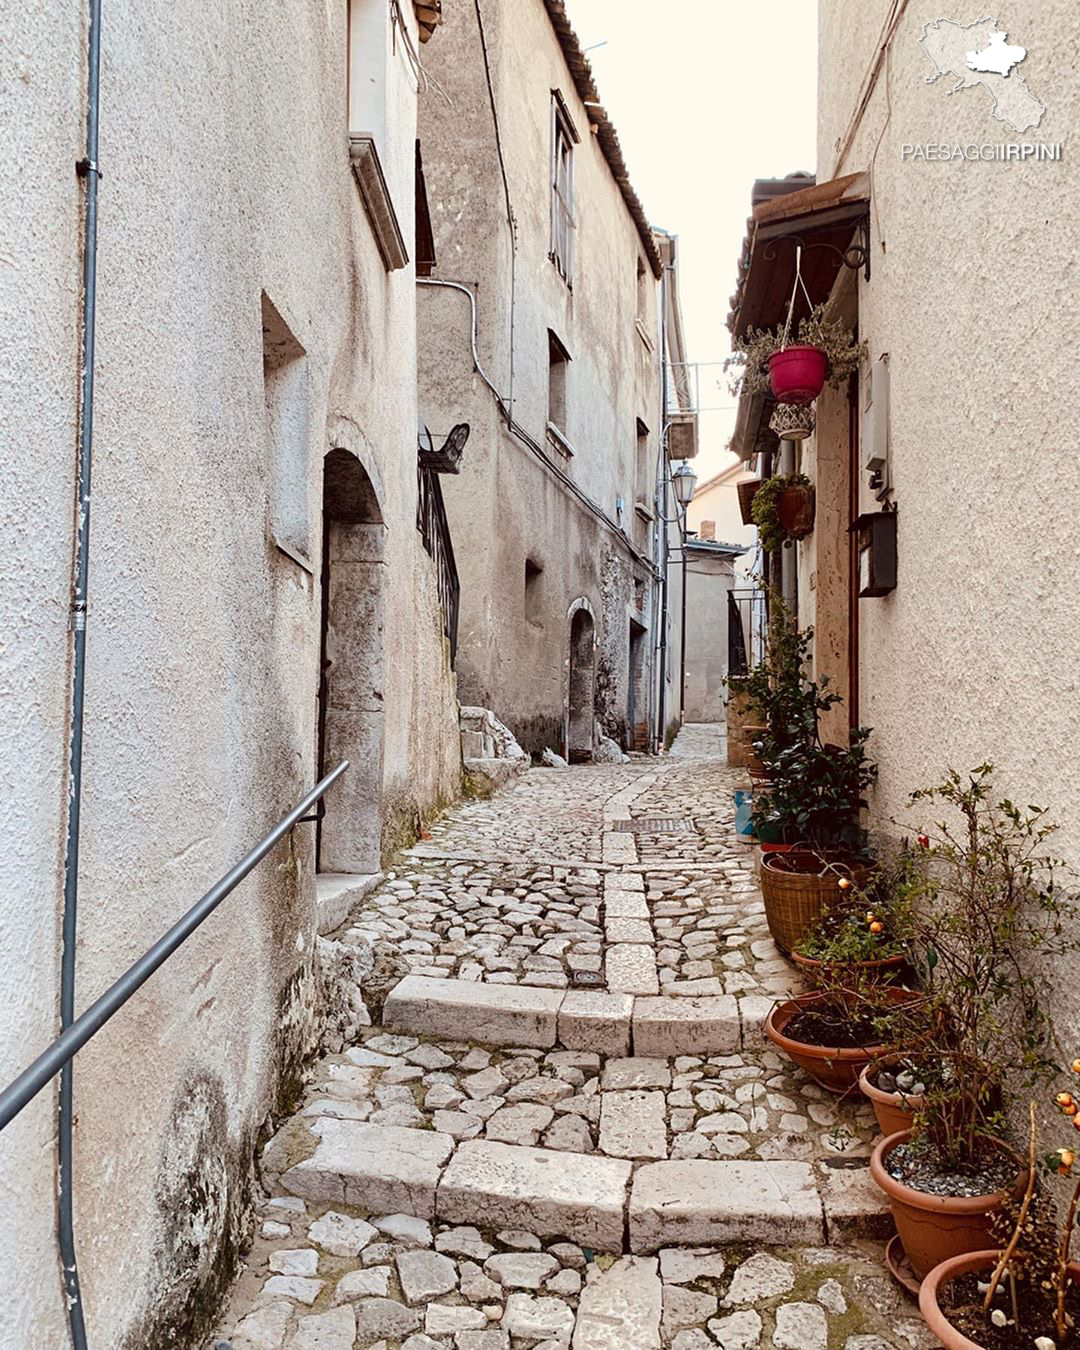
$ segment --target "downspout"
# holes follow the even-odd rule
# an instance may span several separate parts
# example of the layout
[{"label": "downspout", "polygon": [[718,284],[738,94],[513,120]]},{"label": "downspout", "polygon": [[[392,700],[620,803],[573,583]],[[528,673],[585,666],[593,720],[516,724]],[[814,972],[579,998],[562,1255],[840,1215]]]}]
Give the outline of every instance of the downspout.
[{"label": "downspout", "polygon": [[662,270],[660,303],[661,307],[661,429],[659,455],[656,512],[659,530],[660,620],[657,649],[658,684],[657,688],[656,753],[662,751],[665,737],[667,637],[669,594],[669,542],[666,510],[667,506],[668,463],[667,454],[668,412],[667,389],[667,280],[670,264],[665,263]]},{"label": "downspout", "polygon": [[[76,168],[86,185],[84,227],[79,455],[77,475],[77,530],[70,626],[73,635],[71,709],[68,773],[68,809],[64,871],[60,989],[61,1029],[66,1030],[74,1020],[76,944],[88,592],[96,302],[97,218],[100,75],[101,0],[90,0],[86,132],[86,155]],[[73,1210],[73,1064],[70,1060],[61,1071],[59,1091],[58,1186],[58,1238],[72,1343],[76,1350],[86,1350],[87,1343],[75,1247]]]}]

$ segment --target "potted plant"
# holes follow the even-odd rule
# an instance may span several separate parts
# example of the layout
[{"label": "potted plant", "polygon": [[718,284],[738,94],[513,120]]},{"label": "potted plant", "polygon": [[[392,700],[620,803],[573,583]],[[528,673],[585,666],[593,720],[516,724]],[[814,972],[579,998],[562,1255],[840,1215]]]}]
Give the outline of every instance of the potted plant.
[{"label": "potted plant", "polygon": [[769,426],[779,439],[800,442],[808,438],[814,431],[816,420],[813,408],[807,404],[777,403],[769,419]]},{"label": "potted plant", "polygon": [[926,1088],[917,1056],[910,1054],[885,1055],[867,1064],[860,1074],[859,1088],[872,1104],[881,1134],[885,1136],[911,1129],[918,1113],[922,1109]]},{"label": "potted plant", "polygon": [[809,478],[803,474],[773,475],[763,481],[754,496],[751,511],[752,522],[757,526],[762,547],[768,551],[775,551],[807,536],[813,530],[815,509],[815,493]]},{"label": "potted plant", "polygon": [[[1033,1346],[1040,1350],[1063,1350],[1080,1345],[1077,1328],[1080,1317],[1080,1267],[1069,1259],[1080,1199],[1080,1182],[1073,1174],[1077,1155],[1073,1146],[1060,1147],[1040,1160],[1043,1177],[1066,1177],[1074,1182],[1062,1221],[1047,1187],[1036,1186],[1036,1103],[1030,1103],[1029,1180],[1020,1202],[1005,1203],[1002,1213],[1003,1248],[956,1256],[938,1265],[923,1282],[918,1298],[925,1322],[948,1350],[991,1350]],[[1057,1094],[1056,1103],[1077,1126],[1076,1103],[1070,1091]],[[1080,1060],[1073,1060],[1073,1073],[1080,1071]]]},{"label": "potted plant", "polygon": [[753,523],[751,511],[754,498],[763,481],[758,478],[751,478],[737,484],[737,494],[739,502],[741,518],[744,525],[749,525]]},{"label": "potted plant", "polygon": [[825,305],[817,305],[798,324],[797,333],[793,335],[788,324],[774,329],[750,329],[732,342],[732,355],[724,364],[725,371],[733,371],[729,384],[732,394],[773,394],[782,404],[806,404],[818,396],[826,381],[832,388],[841,389],[866,357],[866,344],[857,342],[850,327],[840,320],[825,320]]},{"label": "potted plant", "polygon": [[911,924],[909,866],[906,852],[889,859],[879,860],[860,886],[843,877],[838,881],[836,894],[790,954],[813,987],[827,980],[860,982],[870,978],[879,983],[901,984],[914,978],[907,944]]},{"label": "potted plant", "polygon": [[[857,988],[846,977],[841,984],[826,980],[822,988],[775,1003],[763,1027],[769,1040],[829,1092],[843,1094],[853,1089],[867,1064],[894,1049],[896,1035],[909,1037],[923,1000],[917,992],[877,983],[873,978],[864,979]],[[903,1006],[906,1018],[898,1020],[897,1011]]]},{"label": "potted plant", "polygon": [[[898,1232],[914,1271],[921,1278],[943,1260],[992,1246],[991,1220],[1010,1193],[1024,1191],[1027,1166],[1009,1145],[1007,1123],[1011,1092],[1034,1086],[1053,1072],[1052,1029],[1038,1001],[1040,965],[1048,958],[1077,951],[1077,908],[1056,883],[1060,864],[1044,850],[1052,829],[1040,808],[1021,809],[994,793],[991,765],[984,764],[963,775],[951,770],[941,784],[912,794],[912,804],[930,803],[942,816],[935,833],[918,836],[918,892],[913,902],[915,960],[935,1015],[922,1025],[917,1064],[926,1089],[912,1128],[880,1140],[871,1158],[871,1175],[888,1197]],[[914,1039],[897,1036],[909,1051]]]}]

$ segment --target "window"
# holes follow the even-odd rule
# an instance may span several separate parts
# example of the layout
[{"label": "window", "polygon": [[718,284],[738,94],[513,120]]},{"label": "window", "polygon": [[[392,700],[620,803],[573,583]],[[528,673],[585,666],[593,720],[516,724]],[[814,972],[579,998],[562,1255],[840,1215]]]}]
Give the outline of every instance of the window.
[{"label": "window", "polygon": [[654,490],[653,477],[653,468],[650,455],[649,428],[641,418],[636,418],[635,490],[634,510],[635,518],[635,536],[639,543],[644,544],[648,539],[650,522],[654,519],[651,507]]},{"label": "window", "polygon": [[547,421],[549,430],[553,429],[565,436],[567,419],[566,414],[566,389],[567,369],[570,357],[555,333],[548,329],[549,368]]},{"label": "window", "polygon": [[527,621],[538,626],[542,626],[542,590],[541,581],[544,567],[527,557],[524,566],[524,614]]},{"label": "window", "polygon": [[270,533],[277,546],[310,570],[309,505],[309,396],[306,352],[269,298],[263,293],[261,301],[262,317],[264,396],[266,432],[270,461]]},{"label": "window", "polygon": [[573,170],[573,149],[579,138],[574,128],[562,97],[553,90],[552,103],[551,229],[551,258],[567,285],[572,285],[573,273],[574,193]]}]

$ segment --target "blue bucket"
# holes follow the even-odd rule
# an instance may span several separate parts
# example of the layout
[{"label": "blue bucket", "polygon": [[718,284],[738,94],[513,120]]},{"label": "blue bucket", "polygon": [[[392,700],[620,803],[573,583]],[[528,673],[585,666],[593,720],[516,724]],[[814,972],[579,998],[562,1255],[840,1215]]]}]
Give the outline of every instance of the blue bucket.
[{"label": "blue bucket", "polygon": [[751,841],[755,838],[751,817],[753,806],[753,791],[749,789],[737,789],[733,792],[735,807],[735,829],[738,836],[744,840]]}]

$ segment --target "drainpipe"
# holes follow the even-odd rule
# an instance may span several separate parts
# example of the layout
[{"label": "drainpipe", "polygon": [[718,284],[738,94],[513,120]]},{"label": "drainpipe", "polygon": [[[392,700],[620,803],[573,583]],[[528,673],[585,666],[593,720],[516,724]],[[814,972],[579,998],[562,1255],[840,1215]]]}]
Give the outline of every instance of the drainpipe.
[{"label": "drainpipe", "polygon": [[667,632],[669,596],[669,546],[667,518],[667,487],[669,479],[669,468],[667,456],[668,413],[667,392],[667,279],[670,263],[662,266],[660,293],[661,381],[661,429],[658,462],[656,502],[656,518],[659,532],[658,547],[658,563],[660,574],[660,620],[657,649],[657,711],[655,749],[658,754],[663,749],[666,713],[666,690]]},{"label": "drainpipe", "polygon": [[[779,550],[777,556],[777,564],[780,571],[781,592],[784,603],[792,615],[796,615],[797,595],[797,561],[794,549]],[[780,463],[779,472],[784,475],[792,475],[795,471],[795,442],[783,439],[780,444]]]},{"label": "drainpipe", "polygon": [[[61,1029],[67,1029],[74,1020],[74,1007],[85,680],[93,417],[97,226],[101,0],[90,0],[86,132],[86,155],[76,168],[85,181],[79,453],[77,476],[77,531],[70,627],[73,634],[71,712],[68,771],[68,807],[64,877],[60,987]],[[74,1239],[73,1208],[73,1061],[69,1061],[61,1072],[59,1092],[58,1189],[58,1238],[73,1350],[86,1350],[87,1344]]]}]

